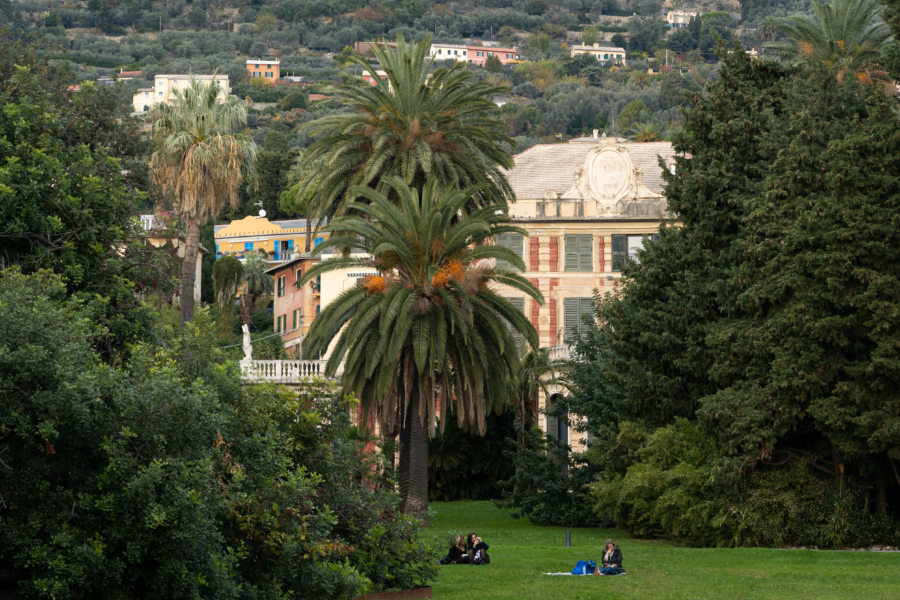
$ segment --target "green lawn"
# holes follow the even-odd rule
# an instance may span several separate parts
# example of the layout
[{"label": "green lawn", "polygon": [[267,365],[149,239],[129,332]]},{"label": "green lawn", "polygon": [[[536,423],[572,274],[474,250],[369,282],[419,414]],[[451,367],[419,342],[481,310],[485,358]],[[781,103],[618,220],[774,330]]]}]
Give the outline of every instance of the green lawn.
[{"label": "green lawn", "polygon": [[[428,531],[443,540],[452,534],[476,531],[490,546],[491,565],[482,566],[456,565],[443,566],[433,587],[436,600],[465,599],[487,600],[500,599],[606,600],[623,599],[812,599],[895,600],[900,598],[900,553],[751,549],[702,549],[680,548],[664,542],[633,539],[619,531],[599,529],[572,529],[571,534],[572,547],[565,548],[565,528],[535,526],[525,519],[512,519],[510,509],[500,509],[490,502],[431,503],[434,515]],[[602,543],[610,536],[621,546],[627,575],[616,577],[545,576],[540,573],[569,571],[579,559],[599,560]]]}]

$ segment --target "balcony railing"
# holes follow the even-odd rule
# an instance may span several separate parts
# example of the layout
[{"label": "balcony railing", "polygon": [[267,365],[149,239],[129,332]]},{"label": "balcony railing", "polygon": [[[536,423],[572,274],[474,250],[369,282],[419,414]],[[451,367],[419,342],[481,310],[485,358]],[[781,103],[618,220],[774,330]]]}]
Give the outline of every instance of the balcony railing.
[{"label": "balcony railing", "polygon": [[[244,381],[290,384],[297,383],[300,379],[310,377],[325,377],[325,369],[326,361],[322,360],[253,360],[249,361],[241,361],[241,376]],[[339,368],[336,376],[340,376],[343,368]]]},{"label": "balcony railing", "polygon": [[571,358],[572,352],[572,345],[564,344],[562,345],[551,346],[546,348],[550,360],[567,360]]}]

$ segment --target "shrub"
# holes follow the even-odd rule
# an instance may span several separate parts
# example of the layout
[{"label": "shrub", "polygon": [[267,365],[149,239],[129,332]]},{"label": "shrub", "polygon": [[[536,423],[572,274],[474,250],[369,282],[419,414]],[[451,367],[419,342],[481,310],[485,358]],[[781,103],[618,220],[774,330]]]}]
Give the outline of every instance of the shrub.
[{"label": "shrub", "polygon": [[784,468],[758,471],[749,477],[740,496],[730,505],[727,518],[734,530],[732,544],[740,546],[811,546],[824,548],[861,547],[877,543],[899,544],[900,540],[900,522],[886,515],[873,514],[867,507],[865,499],[868,490],[856,487],[842,492],[834,478],[823,476],[803,461],[796,461]]},{"label": "shrub", "polygon": [[[623,474],[608,474],[594,485],[592,492],[597,514],[610,519],[638,536],[665,537],[684,544],[696,546],[712,546],[728,544],[732,535],[724,520],[725,505],[721,492],[712,486],[713,462],[717,455],[714,443],[687,420],[679,419],[674,424],[657,430],[643,438],[629,424],[621,423],[618,441],[624,447],[636,441],[641,445],[634,451],[634,461]],[[631,441],[621,441],[627,435]]]},{"label": "shrub", "polygon": [[485,436],[464,432],[458,427],[456,417],[452,410],[447,412],[445,429],[429,441],[428,465],[429,469],[429,500],[490,499],[500,498],[501,491],[497,483],[513,476],[513,466],[504,454],[508,438],[514,435],[513,414],[487,416],[487,431]]},{"label": "shrub", "polygon": [[592,507],[588,485],[596,478],[597,468],[590,463],[583,461],[583,457],[571,454],[568,447],[543,434],[541,430],[535,428],[523,433],[521,443],[511,439],[505,455],[514,462],[515,474],[502,485],[510,498],[532,522],[540,524],[566,526],[593,526],[600,523]]}]

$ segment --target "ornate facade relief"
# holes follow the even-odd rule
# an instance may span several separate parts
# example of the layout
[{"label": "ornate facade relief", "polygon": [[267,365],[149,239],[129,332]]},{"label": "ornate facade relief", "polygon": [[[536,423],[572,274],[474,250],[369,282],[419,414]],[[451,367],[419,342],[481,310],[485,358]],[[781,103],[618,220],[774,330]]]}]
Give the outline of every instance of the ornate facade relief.
[{"label": "ornate facade relief", "polygon": [[[604,133],[597,145],[590,149],[583,163],[575,168],[573,184],[565,193],[557,197],[552,190],[545,191],[543,208],[546,216],[663,216],[666,212],[666,204],[663,196],[650,190],[644,185],[642,166],[634,164],[627,149],[614,138],[607,138]],[[550,202],[555,203],[555,207],[550,208]]]}]

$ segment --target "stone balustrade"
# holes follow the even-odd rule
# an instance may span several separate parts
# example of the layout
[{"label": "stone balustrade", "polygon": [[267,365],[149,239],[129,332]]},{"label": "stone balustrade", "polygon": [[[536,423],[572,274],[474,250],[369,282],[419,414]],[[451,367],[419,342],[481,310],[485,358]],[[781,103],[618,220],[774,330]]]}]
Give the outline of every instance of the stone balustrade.
[{"label": "stone balustrade", "polygon": [[551,346],[546,348],[550,360],[570,360],[572,353],[572,345],[564,344],[562,345]]},{"label": "stone balustrade", "polygon": [[[325,371],[326,361],[322,360],[253,360],[240,362],[242,380],[250,382],[263,382],[287,384],[295,384],[301,379],[311,377],[325,377]],[[341,374],[342,368],[339,368],[338,378]]]}]

